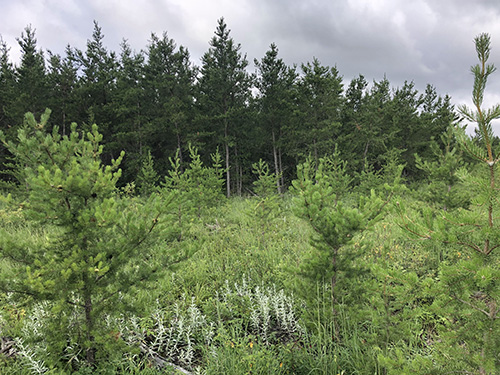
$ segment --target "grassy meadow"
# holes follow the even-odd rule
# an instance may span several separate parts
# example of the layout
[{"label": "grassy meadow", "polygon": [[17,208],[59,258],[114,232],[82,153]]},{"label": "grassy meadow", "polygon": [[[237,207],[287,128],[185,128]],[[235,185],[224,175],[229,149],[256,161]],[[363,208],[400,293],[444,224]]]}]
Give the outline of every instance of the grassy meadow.
[{"label": "grassy meadow", "polygon": [[[417,238],[404,228],[405,222],[398,208],[403,199],[407,205],[405,216],[417,216],[424,203],[416,198],[421,194],[407,189],[400,196],[392,198],[383,217],[373,227],[356,234],[340,251],[358,255],[351,260],[356,273],[339,272],[336,302],[332,302],[331,284],[319,274],[316,280],[303,276],[303,267],[315,254],[314,239],[317,235],[308,221],[297,216],[297,197],[290,193],[272,200],[255,197],[222,199],[214,207],[198,212],[189,211],[151,242],[153,257],[131,259],[130,266],[140,267],[143,262],[162,264],[166,258],[172,258],[168,269],[158,269],[159,277],[123,296],[121,302],[128,307],[126,313],[114,314],[113,305],[107,308],[102,351],[105,355],[94,369],[79,365],[82,353],[67,340],[59,348],[59,358],[47,354],[44,321],[54,311],[51,302],[36,302],[27,295],[20,297],[12,293],[1,293],[2,320],[0,325],[3,347],[10,342],[11,350],[3,350],[0,368],[2,374],[121,373],[130,374],[440,374],[474,370],[474,360],[463,356],[470,351],[463,341],[453,345],[454,339],[466,325],[461,320],[474,319],[471,312],[453,311],[450,299],[438,284],[443,264],[454,264],[473,255],[460,247]],[[0,214],[1,226],[28,248],[44,247],[44,241],[57,235],[57,228],[48,226],[40,227],[25,220],[22,209],[12,210],[3,205]],[[2,259],[2,272],[8,272],[10,261]],[[266,204],[269,211],[262,213]],[[123,200],[134,199],[124,195]]]}]

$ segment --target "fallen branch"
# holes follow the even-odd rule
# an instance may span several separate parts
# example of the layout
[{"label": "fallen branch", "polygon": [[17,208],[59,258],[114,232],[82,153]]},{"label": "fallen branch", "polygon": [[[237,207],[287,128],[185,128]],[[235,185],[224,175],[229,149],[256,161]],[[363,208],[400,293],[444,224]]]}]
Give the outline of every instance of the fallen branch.
[{"label": "fallen branch", "polygon": [[141,352],[149,356],[154,360],[155,364],[156,367],[160,369],[164,368],[168,366],[174,368],[174,370],[181,372],[183,374],[188,375],[192,375],[192,373],[177,365],[168,361],[168,360],[157,353],[152,349],[148,347],[145,343],[141,342],[140,345]]}]

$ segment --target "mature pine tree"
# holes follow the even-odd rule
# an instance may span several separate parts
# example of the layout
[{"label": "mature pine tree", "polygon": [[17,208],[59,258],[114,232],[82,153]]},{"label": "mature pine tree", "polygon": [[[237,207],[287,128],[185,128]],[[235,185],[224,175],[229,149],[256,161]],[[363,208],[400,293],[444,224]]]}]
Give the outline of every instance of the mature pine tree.
[{"label": "mature pine tree", "polygon": [[10,62],[9,51],[10,50],[5,41],[4,42],[0,36],[0,129],[5,131],[14,125],[13,120],[9,113],[9,111],[15,98],[14,88],[16,83],[14,67],[12,63]]},{"label": "mature pine tree", "polygon": [[152,152],[162,174],[166,174],[169,167],[168,159],[174,156],[178,150],[182,168],[184,164],[184,155],[189,139],[196,140],[192,130],[194,82],[196,75],[196,70],[190,61],[189,51],[183,46],[177,47],[174,41],[164,33],[161,38],[153,33],[147,51],[147,61],[145,68],[144,86],[146,98],[146,134],[148,145],[152,148]]},{"label": "mature pine tree", "polygon": [[85,51],[75,50],[74,54],[80,70],[78,74],[80,78],[75,92],[76,98],[79,104],[77,122],[85,124],[89,127],[93,123],[99,123],[102,134],[103,133],[106,144],[104,155],[108,161],[118,156],[120,150],[118,145],[112,145],[115,121],[115,110],[112,100],[112,93],[115,87],[117,71],[117,63],[115,53],[107,50],[103,42],[104,37],[101,27],[94,20],[94,30],[92,36],[87,42],[87,47]]},{"label": "mature pine tree", "polygon": [[225,158],[226,180],[226,193],[229,198],[231,194],[232,181],[231,176],[233,172],[236,176],[235,187],[241,190],[241,183],[242,167],[234,155],[238,155],[238,145],[241,140],[241,135],[244,130],[245,119],[244,115],[250,96],[250,89],[252,82],[252,78],[246,70],[248,63],[245,56],[240,53],[241,46],[230,37],[230,31],[222,17],[218,22],[214,37],[210,40],[210,48],[202,58],[201,74],[198,84],[198,102],[205,131],[212,133],[216,143],[207,145],[210,149],[217,145],[222,146]]},{"label": "mature pine tree", "polygon": [[64,58],[56,54],[49,53],[48,68],[48,75],[47,77],[50,95],[48,102],[48,107],[52,109],[52,119],[61,126],[61,131],[63,135],[67,134],[71,123],[76,119],[76,109],[77,105],[74,92],[77,81],[77,68],[74,61],[73,52],[69,46],[66,47],[66,55]]},{"label": "mature pine tree", "polygon": [[270,145],[272,153],[272,157],[274,168],[274,174],[279,178],[276,182],[278,191],[281,195],[283,191],[284,182],[283,175],[283,136],[284,128],[291,122],[294,105],[295,86],[297,75],[295,68],[288,67],[281,58],[278,58],[278,47],[273,43],[260,62],[258,60],[254,60],[257,70],[256,88],[260,91],[257,100],[259,111],[259,122],[262,127],[262,134]]},{"label": "mature pine tree", "polygon": [[358,162],[357,169],[365,172],[370,170],[374,167],[379,170],[384,163],[380,156],[386,153],[388,149],[387,144],[392,142],[397,132],[396,128],[391,127],[392,121],[392,116],[390,83],[386,77],[379,82],[375,82],[363,100],[363,110],[361,110],[359,121],[353,124],[355,128],[351,130],[356,133],[356,142],[352,145],[358,157],[352,160],[354,166]]},{"label": "mature pine tree", "polygon": [[[6,43],[0,38],[0,130],[6,133],[9,138],[15,134],[15,123],[9,112],[16,96],[14,91],[16,82],[15,81],[14,68],[9,58],[9,49]],[[8,152],[4,147],[0,147],[0,180],[8,179],[8,175],[4,174],[4,165],[7,161],[9,154]]]},{"label": "mature pine tree", "polygon": [[146,103],[144,85],[144,70],[145,58],[143,53],[134,53],[126,41],[122,41],[119,65],[117,73],[116,90],[113,91],[112,96],[114,104],[117,125],[114,135],[114,140],[126,153],[126,157],[124,161],[124,181],[129,182],[135,178],[141,167],[143,161],[147,160],[148,153],[143,151],[146,145],[145,132],[145,111]]},{"label": "mature pine tree", "polygon": [[300,79],[298,85],[298,110],[294,125],[288,132],[288,139],[289,151],[295,155],[297,161],[302,160],[310,153],[313,157],[317,165],[319,158],[333,153],[335,144],[339,135],[340,127],[340,113],[343,99],[342,94],[343,90],[342,77],[335,67],[322,66],[315,57],[311,63],[302,64],[303,75]]},{"label": "mature pine tree", "polygon": [[361,137],[363,130],[364,121],[367,116],[368,109],[367,104],[368,95],[367,91],[368,83],[362,74],[351,80],[345,92],[345,98],[341,112],[341,124],[342,122],[341,134],[338,141],[340,151],[344,159],[349,161],[349,165],[352,172],[358,172],[362,170],[363,160],[360,156],[361,144]]},{"label": "mature pine tree", "polygon": [[426,154],[433,155],[433,150],[428,147],[429,143],[424,139],[430,136],[435,136],[440,148],[444,151],[449,144],[449,140],[446,138],[437,139],[436,135],[447,133],[451,123],[452,124],[458,121],[458,117],[455,112],[455,108],[453,104],[451,104],[451,97],[446,94],[443,98],[437,94],[435,87],[429,84],[426,88],[425,92],[422,96],[422,103],[420,113],[420,117],[422,125],[421,133],[427,134],[419,144],[419,155],[425,158]]},{"label": "mature pine tree", "polygon": [[[390,136],[384,142],[386,150],[398,149],[401,154],[402,161],[406,166],[407,173],[414,175],[418,172],[415,167],[414,153],[422,151],[424,147],[427,148],[431,136],[419,116],[419,111],[423,100],[422,97],[414,87],[414,83],[405,81],[402,87],[395,89],[392,96],[392,100],[387,109],[390,120],[392,120],[383,127],[382,133]],[[441,129],[440,133],[445,129]]]},{"label": "mature pine tree", "polygon": [[35,37],[35,30],[27,26],[18,41],[22,51],[20,65],[15,69],[16,79],[16,94],[11,107],[9,110],[10,115],[18,124],[22,123],[24,114],[27,110],[37,115],[42,114],[48,104],[47,95],[48,88],[44,55],[37,47],[37,41]]}]

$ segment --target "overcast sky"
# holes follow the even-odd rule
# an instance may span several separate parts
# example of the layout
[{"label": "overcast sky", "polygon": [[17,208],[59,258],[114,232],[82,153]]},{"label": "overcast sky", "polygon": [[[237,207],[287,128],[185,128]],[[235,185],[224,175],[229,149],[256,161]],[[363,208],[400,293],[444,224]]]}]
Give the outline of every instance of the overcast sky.
[{"label": "overcast sky", "polygon": [[[160,35],[164,32],[178,44],[187,47],[195,64],[200,66],[200,57],[206,52],[220,17],[224,17],[234,41],[241,44],[241,51],[247,55],[253,72],[253,58],[261,59],[274,41],[278,46],[280,56],[289,64],[302,64],[317,57],[323,65],[336,66],[346,82],[362,73],[369,82],[381,80],[385,75],[393,87],[401,86],[405,80],[414,81],[418,90],[423,92],[427,83],[434,85],[440,95],[450,94],[454,104],[470,104],[472,77],[469,70],[477,61],[473,41],[476,35],[487,31],[492,37],[492,53],[489,61],[500,67],[500,1],[496,0],[0,0],[1,17],[0,34],[11,48],[10,55],[16,63],[20,54],[16,39],[28,24],[35,29],[39,48],[62,54],[67,43],[84,51],[87,39],[91,38],[94,19],[101,25],[107,48],[118,52],[120,43],[125,38],[135,50],[145,49],[152,32]],[[500,71],[492,76],[485,100],[487,105],[500,102]]]}]

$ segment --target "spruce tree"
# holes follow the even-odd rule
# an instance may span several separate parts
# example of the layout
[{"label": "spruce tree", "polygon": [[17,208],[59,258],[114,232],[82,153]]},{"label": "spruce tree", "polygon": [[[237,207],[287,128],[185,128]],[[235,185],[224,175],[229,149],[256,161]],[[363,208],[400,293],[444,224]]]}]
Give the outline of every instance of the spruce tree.
[{"label": "spruce tree", "polygon": [[[141,200],[121,198],[117,193],[116,184],[121,174],[119,167],[123,153],[109,165],[102,164],[102,136],[95,126],[85,135],[73,124],[69,135],[62,136],[56,126],[51,133],[46,132],[50,111],[46,111],[38,124],[32,114],[27,113],[25,126],[19,130],[17,141],[9,141],[0,132],[0,140],[14,156],[18,167],[16,176],[29,195],[20,206],[25,219],[44,228],[45,240],[43,244],[30,243],[29,238],[16,238],[16,234],[0,228],[0,257],[9,262],[10,271],[0,276],[0,288],[5,291],[31,297],[36,301],[46,301],[52,310],[45,325],[46,340],[50,355],[56,364],[64,355],[64,351],[69,345],[79,354],[73,363],[80,361],[91,368],[106,360],[110,345],[116,341],[110,334],[113,328],[106,324],[106,317],[121,313],[130,302],[130,293],[148,281],[157,277],[164,265],[152,264],[146,243],[152,232],[165,224],[163,212],[168,211],[174,193],[161,202],[155,194],[143,204]],[[13,200],[3,197],[8,202]]]}]

